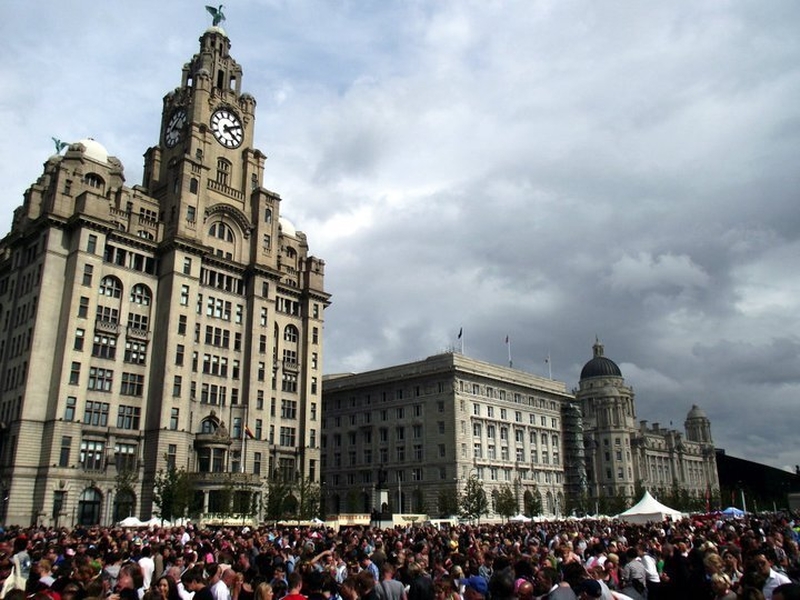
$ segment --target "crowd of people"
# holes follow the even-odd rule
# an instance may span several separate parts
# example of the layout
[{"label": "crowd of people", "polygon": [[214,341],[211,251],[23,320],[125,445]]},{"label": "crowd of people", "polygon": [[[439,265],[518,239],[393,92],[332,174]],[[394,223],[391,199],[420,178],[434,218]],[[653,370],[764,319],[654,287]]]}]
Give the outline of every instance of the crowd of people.
[{"label": "crowd of people", "polygon": [[0,577],[3,600],[322,600],[737,600],[800,600],[800,528],[788,513],[732,520],[696,519],[639,525],[607,520],[571,520],[534,523],[427,525],[389,529],[358,527],[341,529],[280,526],[204,529],[189,527],[139,529],[103,528],[9,530],[0,534]]}]

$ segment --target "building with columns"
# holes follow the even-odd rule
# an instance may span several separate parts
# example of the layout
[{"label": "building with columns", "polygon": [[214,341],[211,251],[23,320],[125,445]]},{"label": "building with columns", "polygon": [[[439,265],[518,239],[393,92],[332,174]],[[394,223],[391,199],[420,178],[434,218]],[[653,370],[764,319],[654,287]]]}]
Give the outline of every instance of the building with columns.
[{"label": "building with columns", "polygon": [[576,398],[582,412],[585,447],[587,484],[586,491],[590,499],[618,497],[634,498],[637,489],[647,489],[663,498],[671,490],[678,488],[697,498],[703,498],[709,492],[718,492],[719,486],[714,447],[709,419],[697,405],[693,405],[686,418],[683,432],[661,427],[657,422],[649,426],[646,420],[638,421],[635,406],[635,397],[632,387],[627,385],[617,364],[604,355],[604,346],[597,340],[593,347],[593,358],[586,363],[581,372]]},{"label": "building with columns", "polygon": [[[457,353],[445,353],[414,362],[357,374],[326,376],[323,385],[323,468],[325,509],[328,513],[357,512],[442,513],[441,497],[453,499],[464,491],[467,479],[474,476],[483,482],[492,514],[496,514],[495,501],[504,485],[513,491],[520,509],[540,506],[542,513],[553,516],[564,514],[564,457],[562,409],[574,400],[563,383],[514,369],[476,360]],[[387,506],[383,506],[379,490],[386,490]]]},{"label": "building with columns", "polygon": [[90,138],[69,144],[45,162],[43,172],[14,213],[12,229],[0,242],[0,349],[0,488],[3,524],[107,524],[131,515],[147,518],[158,511],[152,489],[160,471],[185,468],[192,476],[195,516],[237,512],[259,517],[268,473],[289,485],[289,503],[302,482],[319,482],[323,312],[330,299],[324,288],[324,262],[310,253],[307,237],[281,216],[281,197],[264,186],[265,155],[254,146],[256,99],[242,91],[243,70],[230,54],[231,42],[223,28],[214,25],[202,34],[198,52],[183,66],[177,87],[166,94],[155,145],[146,151],[142,185],[126,186],[123,164]]},{"label": "building with columns", "polygon": [[565,383],[451,353],[432,356],[427,359],[356,374],[326,376],[323,385],[323,430],[322,455],[325,509],[328,513],[384,511],[444,515],[441,498],[456,498],[463,490],[469,476],[479,477],[489,498],[490,517],[497,517],[494,500],[505,485],[513,491],[520,512],[558,516],[577,511],[592,512],[602,499],[636,500],[637,488],[645,488],[662,496],[677,486],[698,498],[719,489],[709,418],[695,405],[686,418],[685,433],[637,421],[633,389],[627,386],[618,366],[606,356],[599,341],[594,344],[594,357],[583,366],[578,389],[569,393]]}]

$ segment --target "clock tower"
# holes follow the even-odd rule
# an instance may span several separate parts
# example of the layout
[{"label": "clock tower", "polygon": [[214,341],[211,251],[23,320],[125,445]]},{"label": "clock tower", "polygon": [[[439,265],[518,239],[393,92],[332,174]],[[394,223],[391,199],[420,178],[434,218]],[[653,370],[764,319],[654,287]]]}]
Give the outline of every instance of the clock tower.
[{"label": "clock tower", "polygon": [[160,203],[167,233],[189,242],[203,243],[203,228],[199,226],[213,213],[222,211],[241,228],[246,236],[272,240],[277,235],[278,219],[274,218],[268,223],[261,223],[258,215],[269,211],[277,218],[278,196],[262,188],[265,155],[253,147],[256,102],[253,96],[241,91],[242,69],[230,54],[231,43],[225,31],[220,26],[212,26],[200,37],[200,51],[183,67],[181,85],[164,96],[159,143],[145,153],[144,185]]},{"label": "clock tower", "polygon": [[[242,68],[230,55],[231,41],[219,24],[222,10],[210,8],[216,23],[201,35],[199,50],[183,68],[179,86],[164,97],[157,143],[145,152],[143,185],[125,186],[123,163],[90,137],[67,145],[46,161],[44,172],[26,192],[23,204],[15,211],[12,231],[0,240],[0,320],[14,323],[0,333],[0,369],[4,374],[0,439],[0,521],[6,524],[105,525],[135,515],[148,519],[156,512],[166,519],[188,516],[201,525],[254,524],[291,515],[306,519],[315,516],[319,492],[324,311],[331,299],[324,289],[324,262],[310,253],[306,235],[280,216],[281,197],[263,186],[265,155],[253,147],[256,99],[241,90]],[[184,500],[170,504],[176,493]]]}]

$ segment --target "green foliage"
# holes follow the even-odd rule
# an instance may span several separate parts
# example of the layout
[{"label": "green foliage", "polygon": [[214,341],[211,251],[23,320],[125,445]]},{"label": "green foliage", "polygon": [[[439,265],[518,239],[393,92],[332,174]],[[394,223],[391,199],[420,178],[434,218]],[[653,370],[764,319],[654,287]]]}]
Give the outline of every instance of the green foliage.
[{"label": "green foliage", "polygon": [[447,517],[459,513],[460,497],[457,491],[454,494],[452,491],[445,489],[440,489],[438,496],[438,512],[440,517]]},{"label": "green foliage", "polygon": [[541,494],[535,486],[534,486],[533,490],[526,491],[524,495],[524,500],[525,514],[532,517],[542,514],[542,501]]},{"label": "green foliage", "polygon": [[483,483],[474,476],[467,480],[465,492],[461,499],[461,512],[464,517],[473,520],[479,520],[481,515],[487,514],[489,506],[487,496],[483,487]]},{"label": "green foliage", "polygon": [[285,516],[287,501],[291,493],[291,484],[276,471],[267,481],[267,499],[265,509],[265,518],[270,521],[277,521],[283,519]]},{"label": "green foliage", "polygon": [[309,478],[302,478],[299,483],[299,496],[298,513],[297,517],[302,520],[310,520],[319,516],[321,508],[320,506],[321,494],[321,490],[319,485]]},{"label": "green foliage", "polygon": [[193,487],[192,476],[182,467],[178,469],[171,467],[165,470],[160,468],[156,476],[154,484],[154,501],[159,506],[161,519],[171,520],[185,516],[190,505],[193,494]]},{"label": "green foliage", "polygon": [[510,486],[506,484],[499,491],[496,502],[496,512],[507,519],[517,513],[518,509],[518,504],[515,496]]}]

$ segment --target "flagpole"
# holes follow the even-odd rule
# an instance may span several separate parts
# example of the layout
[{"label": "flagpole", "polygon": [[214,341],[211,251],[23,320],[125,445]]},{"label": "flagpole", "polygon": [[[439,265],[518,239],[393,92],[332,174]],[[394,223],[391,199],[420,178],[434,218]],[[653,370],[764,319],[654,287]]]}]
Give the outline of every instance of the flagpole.
[{"label": "flagpole", "polygon": [[548,371],[549,379],[553,380],[552,379],[552,372],[551,359],[550,352],[548,352],[547,358],[545,362],[547,363],[548,367]]},{"label": "flagpole", "polygon": [[507,335],[506,340],[508,352],[508,358],[509,368],[513,368],[513,366],[511,344],[510,336]]},{"label": "flagpole", "polygon": [[249,404],[245,404],[244,411],[244,421],[242,429],[242,455],[240,463],[241,465],[241,473],[245,473],[245,465],[247,453],[247,433],[249,410]]}]

